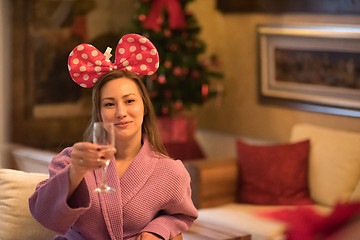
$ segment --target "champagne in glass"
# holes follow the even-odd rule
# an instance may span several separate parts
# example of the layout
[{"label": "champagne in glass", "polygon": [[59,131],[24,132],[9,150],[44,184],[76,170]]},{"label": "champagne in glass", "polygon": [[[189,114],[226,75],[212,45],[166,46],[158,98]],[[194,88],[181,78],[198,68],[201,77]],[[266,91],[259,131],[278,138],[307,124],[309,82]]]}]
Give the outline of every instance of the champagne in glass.
[{"label": "champagne in glass", "polygon": [[116,192],[116,190],[108,185],[107,182],[107,170],[110,163],[112,157],[114,157],[113,154],[109,154],[115,146],[114,127],[113,123],[109,123],[97,122],[93,124],[93,143],[100,145],[101,151],[105,157],[104,161],[105,163],[104,167],[102,169],[102,173],[101,182],[99,186],[95,189],[94,188],[94,192],[101,193],[111,193]]}]

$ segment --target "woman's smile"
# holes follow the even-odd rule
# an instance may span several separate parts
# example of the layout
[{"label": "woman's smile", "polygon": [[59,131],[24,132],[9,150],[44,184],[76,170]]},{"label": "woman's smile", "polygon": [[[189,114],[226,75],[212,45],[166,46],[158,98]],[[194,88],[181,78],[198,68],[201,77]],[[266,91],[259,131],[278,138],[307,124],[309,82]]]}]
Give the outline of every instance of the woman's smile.
[{"label": "woman's smile", "polygon": [[131,121],[123,121],[115,123],[114,124],[115,127],[124,128],[130,125],[131,123]]}]

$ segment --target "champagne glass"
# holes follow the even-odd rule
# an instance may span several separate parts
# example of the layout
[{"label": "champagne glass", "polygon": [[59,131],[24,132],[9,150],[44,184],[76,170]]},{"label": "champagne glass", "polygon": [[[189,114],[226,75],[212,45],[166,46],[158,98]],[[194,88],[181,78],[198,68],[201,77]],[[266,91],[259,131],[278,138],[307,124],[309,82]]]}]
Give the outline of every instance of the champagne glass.
[{"label": "champagne glass", "polygon": [[97,122],[93,124],[93,143],[100,145],[101,150],[105,157],[104,161],[105,163],[104,167],[102,168],[101,181],[100,185],[95,189],[94,188],[94,192],[101,193],[109,193],[116,192],[116,190],[108,185],[107,182],[107,170],[111,160],[112,155],[107,152],[108,151],[112,151],[112,150],[115,146],[114,127],[113,123],[109,123]]}]

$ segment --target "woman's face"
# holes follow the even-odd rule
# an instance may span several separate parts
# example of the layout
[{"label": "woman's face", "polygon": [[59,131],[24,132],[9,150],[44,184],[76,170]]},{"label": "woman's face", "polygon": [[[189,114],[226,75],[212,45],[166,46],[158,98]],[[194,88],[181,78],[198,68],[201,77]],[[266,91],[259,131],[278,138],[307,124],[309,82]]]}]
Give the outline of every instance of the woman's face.
[{"label": "woman's face", "polygon": [[137,138],[141,141],[142,127],[144,112],[144,106],[141,94],[135,82],[128,78],[119,78],[107,82],[102,88],[100,93],[101,99],[100,97],[101,114],[103,122],[106,123],[113,122],[115,129],[115,137],[117,141],[122,141]]}]

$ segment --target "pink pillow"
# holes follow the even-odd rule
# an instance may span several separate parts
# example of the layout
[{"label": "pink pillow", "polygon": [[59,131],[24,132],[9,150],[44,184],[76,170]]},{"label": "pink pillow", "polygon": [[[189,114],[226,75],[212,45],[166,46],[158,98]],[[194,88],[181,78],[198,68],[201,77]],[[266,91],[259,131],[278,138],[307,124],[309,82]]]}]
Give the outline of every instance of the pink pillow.
[{"label": "pink pillow", "polygon": [[239,140],[236,142],[239,171],[239,176],[237,202],[266,205],[293,205],[314,204],[313,200],[309,197],[308,180],[308,161],[310,144],[309,140],[296,143],[272,145],[250,145]]}]

